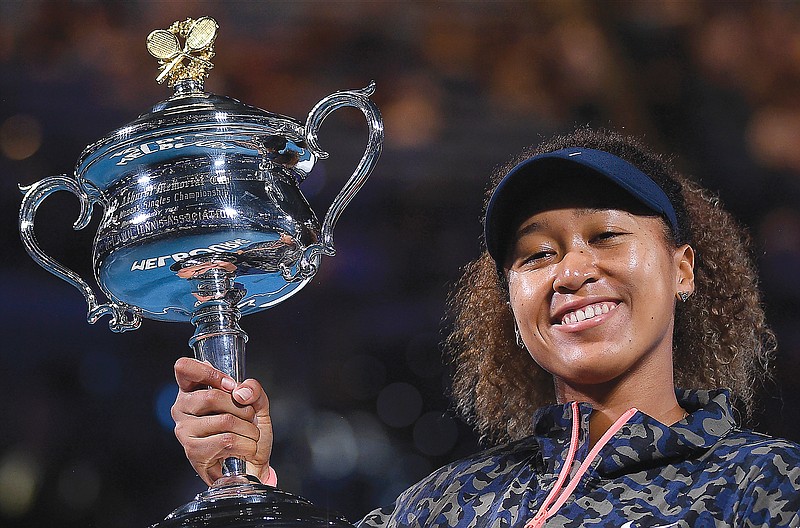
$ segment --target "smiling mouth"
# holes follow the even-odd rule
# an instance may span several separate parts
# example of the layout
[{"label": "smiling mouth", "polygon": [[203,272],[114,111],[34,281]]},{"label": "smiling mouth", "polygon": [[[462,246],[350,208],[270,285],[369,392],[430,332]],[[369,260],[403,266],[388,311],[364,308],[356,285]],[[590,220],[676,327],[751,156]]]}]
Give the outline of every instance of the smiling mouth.
[{"label": "smiling mouth", "polygon": [[574,324],[578,322],[593,318],[599,315],[608,313],[616,308],[618,304],[611,302],[599,302],[571,312],[566,313],[562,318],[560,324]]}]

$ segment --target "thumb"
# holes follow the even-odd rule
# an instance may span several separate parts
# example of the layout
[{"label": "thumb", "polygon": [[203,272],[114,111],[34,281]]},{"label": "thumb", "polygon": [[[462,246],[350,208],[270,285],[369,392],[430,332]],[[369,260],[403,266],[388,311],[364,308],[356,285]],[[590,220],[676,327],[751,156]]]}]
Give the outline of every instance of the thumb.
[{"label": "thumb", "polygon": [[257,416],[261,417],[265,416],[269,416],[269,400],[261,384],[256,379],[247,379],[236,387],[232,392],[233,399],[238,404],[244,406],[252,406],[255,411]]}]

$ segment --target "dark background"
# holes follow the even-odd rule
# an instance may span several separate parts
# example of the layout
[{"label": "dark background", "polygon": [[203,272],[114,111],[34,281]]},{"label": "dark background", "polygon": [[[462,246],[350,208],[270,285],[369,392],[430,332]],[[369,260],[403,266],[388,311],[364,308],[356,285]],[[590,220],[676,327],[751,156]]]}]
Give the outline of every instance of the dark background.
[{"label": "dark background", "polygon": [[[478,254],[483,187],[490,171],[525,145],[584,123],[623,129],[676,156],[681,167],[714,190],[751,232],[769,316],[780,342],[775,381],[763,389],[758,429],[800,441],[797,383],[800,335],[800,5],[796,2],[276,2],[176,2],[7,1],[0,3],[0,234],[2,238],[0,384],[0,527],[76,526],[143,527],[159,520],[204,487],[187,463],[173,433],[169,410],[175,394],[172,364],[185,353],[192,326],[146,321],[136,333],[112,334],[106,320],[88,326],[81,294],[36,266],[20,246],[16,223],[21,195],[16,186],[70,171],[84,147],[169,96],[169,88],[155,84],[157,63],[144,48],[147,33],[188,17],[214,16],[220,27],[208,90],[303,120],[316,101],[336,90],[360,88],[374,78],[386,129],[385,152],[370,180],[345,212],[336,229],[337,257],[326,259],[312,284],[277,308],[242,319],[249,336],[249,371],[267,386],[274,410],[276,445],[273,459],[282,487],[357,519],[440,465],[476,449],[475,437],[450,412],[439,348],[446,295],[461,266]],[[361,113],[342,109],[325,122],[319,140],[332,158],[318,165],[302,189],[321,216],[361,155],[366,134]],[[86,276],[91,276],[90,249],[99,214],[85,231],[72,232],[78,202],[64,192],[45,201],[37,218],[37,235],[47,251]]]}]

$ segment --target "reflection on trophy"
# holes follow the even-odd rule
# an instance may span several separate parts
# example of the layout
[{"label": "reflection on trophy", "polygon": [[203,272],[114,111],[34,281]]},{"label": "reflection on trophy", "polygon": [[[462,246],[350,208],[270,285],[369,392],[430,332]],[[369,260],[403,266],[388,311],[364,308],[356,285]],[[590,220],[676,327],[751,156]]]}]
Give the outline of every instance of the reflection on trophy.
[{"label": "reflection on trophy", "polygon": [[[287,300],[314,277],[322,255],[334,255],[333,229],[344,208],[363,185],[380,155],[384,131],[379,111],[369,98],[375,87],[334,93],[320,101],[310,112],[305,123],[203,91],[203,82],[210,68],[218,25],[211,17],[176,22],[167,30],[154,30],[147,39],[147,50],[160,61],[158,80],[174,88],[174,95],[132,122],[85,148],[72,175],[51,176],[22,189],[25,193],[20,212],[20,233],[28,253],[42,267],[78,288],[86,299],[90,324],[109,314],[111,330],[118,332],[139,328],[142,318],[169,321],[192,321],[196,330],[189,342],[197,359],[206,360],[238,381],[244,381],[246,335],[238,325],[239,316],[257,312]],[[263,484],[245,473],[245,461],[230,457],[223,464],[224,477],[159,523],[158,527],[233,526],[349,526],[341,517],[314,507],[309,501]],[[346,106],[358,108],[366,117],[370,133],[365,153],[328,210],[321,224],[298,188],[316,162],[329,156],[318,146],[317,129],[331,112]],[[101,302],[83,278],[43,252],[33,233],[36,210],[47,196],[63,189],[79,198],[81,209],[73,228],[83,229],[91,219],[93,205],[100,205],[104,211],[92,249],[95,279],[108,301]]]}]

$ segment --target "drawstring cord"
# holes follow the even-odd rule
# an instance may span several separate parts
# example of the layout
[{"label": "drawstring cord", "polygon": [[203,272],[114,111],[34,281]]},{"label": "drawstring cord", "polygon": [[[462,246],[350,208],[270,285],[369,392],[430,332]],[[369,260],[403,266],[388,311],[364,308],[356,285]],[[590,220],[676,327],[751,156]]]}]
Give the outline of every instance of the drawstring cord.
[{"label": "drawstring cord", "polygon": [[601,450],[608,442],[629,420],[637,412],[637,408],[632,408],[622,414],[604,434],[591,450],[568,485],[562,490],[563,485],[572,468],[578,441],[578,433],[580,428],[578,402],[571,402],[573,416],[571,438],[566,460],[560,471],[557,481],[537,513],[525,526],[525,528],[541,528],[547,519],[556,513],[574,491],[583,475],[588,469]]},{"label": "drawstring cord", "polygon": [[542,526],[546,518],[549,506],[556,498],[564,482],[568,476],[573,463],[578,444],[578,436],[580,427],[576,426],[579,419],[579,410],[577,402],[571,402],[572,414],[572,425],[571,438],[566,459],[559,473],[558,479],[539,510],[532,520],[527,523],[525,528],[538,528]]}]

